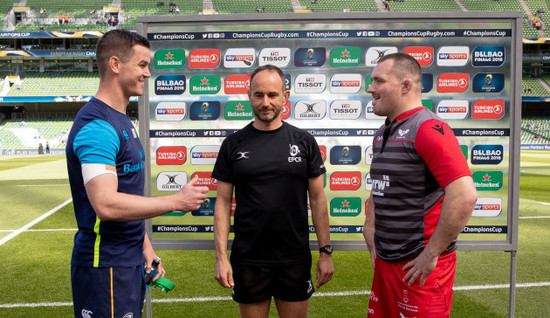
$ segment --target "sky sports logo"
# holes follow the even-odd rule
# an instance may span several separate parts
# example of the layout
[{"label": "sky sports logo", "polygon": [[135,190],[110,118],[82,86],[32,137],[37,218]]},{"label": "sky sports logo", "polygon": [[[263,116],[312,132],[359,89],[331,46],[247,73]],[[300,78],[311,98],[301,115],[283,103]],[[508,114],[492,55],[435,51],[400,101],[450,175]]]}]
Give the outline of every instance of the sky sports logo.
[{"label": "sky sports logo", "polygon": [[449,66],[453,67],[464,66],[469,63],[469,47],[465,46],[443,46],[438,50],[437,55],[437,66]]},{"label": "sky sports logo", "polygon": [[291,56],[291,52],[290,48],[265,48],[260,51],[258,58],[258,65],[261,66],[270,64],[276,66],[280,68],[285,68],[290,64]]},{"label": "sky sports logo", "polygon": [[367,104],[365,108],[365,118],[371,120],[385,120],[386,117],[382,116],[379,116],[375,114],[374,113],[372,102],[372,100],[370,100]]},{"label": "sky sports logo", "polygon": [[255,57],[256,53],[254,48],[233,48],[227,50],[224,55],[224,68],[248,68],[255,64]]},{"label": "sky sports logo", "polygon": [[358,216],[361,212],[361,198],[357,197],[334,197],[330,202],[330,215],[333,217],[353,217]]},{"label": "sky sports logo", "polygon": [[419,47],[414,46],[410,47],[406,47],[402,52],[410,55],[415,58],[420,65],[421,67],[429,66],[433,63],[434,55],[434,48],[432,47],[425,46]]},{"label": "sky sports logo", "polygon": [[336,74],[331,77],[330,83],[330,87],[329,89],[331,93],[356,93],[360,91],[362,84],[362,78],[361,74]]},{"label": "sky sports logo", "polygon": [[216,161],[220,147],[221,146],[209,145],[198,145],[191,148],[190,153],[190,160],[192,165],[214,165]]},{"label": "sky sports logo", "polygon": [[164,49],[156,52],[154,56],[154,65],[156,69],[178,69],[183,67],[185,62],[185,51],[180,49]]},{"label": "sky sports logo", "polygon": [[502,198],[496,197],[482,197],[477,200],[472,216],[473,217],[497,217],[501,214],[502,210]]},{"label": "sky sports logo", "polygon": [[360,171],[338,171],[340,172],[335,172],[331,174],[330,179],[330,190],[335,191],[354,191],[358,190],[361,186],[361,175]]},{"label": "sky sports logo", "polygon": [[469,110],[469,104],[467,100],[441,100],[436,107],[436,111],[437,115],[443,119],[448,120],[460,120],[464,119],[468,116]]},{"label": "sky sports logo", "polygon": [[190,52],[189,57],[189,68],[194,69],[210,69],[215,68],[219,65],[220,61],[220,49],[195,49]]},{"label": "sky sports logo", "polygon": [[160,121],[181,121],[185,118],[186,112],[186,106],[185,102],[159,102],[155,107],[155,120]]},{"label": "sky sports logo", "polygon": [[476,100],[473,105],[472,110],[472,118],[478,120],[496,120],[501,119],[504,115],[504,100]]},{"label": "sky sports logo", "polygon": [[186,162],[187,158],[187,150],[185,146],[162,146],[157,149],[156,154],[156,165],[182,165]]}]

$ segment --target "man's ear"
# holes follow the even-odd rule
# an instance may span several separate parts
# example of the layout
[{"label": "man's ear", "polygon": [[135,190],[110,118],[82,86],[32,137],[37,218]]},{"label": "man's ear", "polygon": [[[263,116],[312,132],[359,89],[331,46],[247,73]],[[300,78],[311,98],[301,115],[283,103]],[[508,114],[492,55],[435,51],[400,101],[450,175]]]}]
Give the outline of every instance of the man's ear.
[{"label": "man's ear", "polygon": [[112,72],[116,74],[119,74],[120,72],[121,61],[120,60],[117,56],[111,56],[109,60],[109,67]]},{"label": "man's ear", "polygon": [[411,78],[405,78],[402,83],[402,93],[405,94],[413,90],[413,82]]}]

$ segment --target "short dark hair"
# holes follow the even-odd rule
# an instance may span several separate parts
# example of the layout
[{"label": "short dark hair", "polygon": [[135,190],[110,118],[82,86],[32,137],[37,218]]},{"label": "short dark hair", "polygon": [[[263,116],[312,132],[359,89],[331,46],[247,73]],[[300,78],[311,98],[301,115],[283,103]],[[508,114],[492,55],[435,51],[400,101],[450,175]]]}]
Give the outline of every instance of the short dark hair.
[{"label": "short dark hair", "polygon": [[252,83],[252,81],[255,76],[260,72],[265,71],[273,71],[277,73],[280,77],[283,84],[282,85],[282,91],[285,91],[285,86],[286,88],[285,81],[286,81],[285,76],[282,70],[276,66],[268,64],[259,67],[254,70],[251,75],[250,80],[250,86]]},{"label": "short dark hair", "polygon": [[395,53],[391,54],[385,55],[379,59],[378,64],[387,60],[393,60],[394,64],[392,68],[392,71],[395,76],[401,80],[407,77],[411,77],[416,83],[421,83],[422,75],[421,67],[416,59],[412,56],[408,54],[404,53]]},{"label": "short dark hair", "polygon": [[143,36],[137,33],[122,29],[116,29],[105,33],[102,38],[98,42],[96,48],[96,59],[101,78],[105,73],[109,60],[112,56],[116,56],[123,62],[127,62],[133,55],[133,47],[136,45],[141,45],[149,49],[150,47],[150,42]]}]

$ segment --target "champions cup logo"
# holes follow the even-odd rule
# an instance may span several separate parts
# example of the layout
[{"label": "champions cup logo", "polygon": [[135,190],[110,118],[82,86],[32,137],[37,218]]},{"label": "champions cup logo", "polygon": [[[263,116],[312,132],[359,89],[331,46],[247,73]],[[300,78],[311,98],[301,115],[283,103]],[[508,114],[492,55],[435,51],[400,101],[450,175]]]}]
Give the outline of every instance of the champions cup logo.
[{"label": "champions cup logo", "polygon": [[504,82],[505,82],[503,73],[479,73],[474,75],[473,80],[473,89],[472,87],[473,92],[486,93],[501,92],[504,87]]},{"label": "champions cup logo", "polygon": [[221,81],[219,75],[196,75],[191,77],[189,85],[190,87],[190,93],[194,95],[199,94],[197,95],[212,94],[216,94],[220,91],[221,87]]},{"label": "champions cup logo", "polygon": [[423,73],[422,76],[422,93],[426,93],[430,92],[433,88],[433,74],[429,73]]},{"label": "champions cup logo", "polygon": [[438,77],[437,82],[437,91],[441,93],[463,93],[468,89],[469,85],[469,77],[468,73],[443,73]]},{"label": "champions cup logo", "polygon": [[465,46],[444,46],[439,49],[437,53],[437,66],[465,66],[469,61],[469,47]]},{"label": "champions cup logo", "polygon": [[236,49],[232,48],[234,49],[229,49],[225,52],[224,57],[224,67],[229,68],[241,68],[245,67],[247,68],[252,66],[255,62],[255,48],[242,48]]},{"label": "champions cup logo", "polygon": [[156,182],[156,186],[158,191],[179,191],[187,182],[187,172],[162,172],[157,175]]},{"label": "champions cup logo", "polygon": [[224,92],[227,94],[247,94],[250,84],[250,75],[230,75],[225,78],[224,84]]},{"label": "champions cup logo", "polygon": [[295,79],[294,88],[296,93],[321,93],[325,90],[326,86],[326,74],[299,74]]},{"label": "champions cup logo", "polygon": [[467,100],[443,100],[438,103],[436,110],[437,115],[443,119],[448,120],[458,120],[465,119],[469,112],[469,104]]},{"label": "champions cup logo", "polygon": [[478,100],[474,102],[472,112],[472,119],[481,119],[496,120],[502,118],[504,114],[504,100]]},{"label": "champions cup logo", "polygon": [[336,197],[331,200],[330,205],[330,215],[334,217],[355,217],[361,213],[361,199],[357,197]]},{"label": "champions cup logo", "polygon": [[191,120],[215,120],[219,118],[220,114],[220,110],[221,106],[219,101],[206,101],[202,102],[200,101],[196,101],[191,104],[189,112],[190,114],[189,116]]},{"label": "champions cup logo", "polygon": [[182,165],[186,162],[187,156],[187,150],[185,146],[164,146],[158,148],[156,152],[156,165]]},{"label": "champions cup logo", "polygon": [[331,165],[354,165],[358,164],[361,160],[361,146],[333,146],[330,151],[330,161]]},{"label": "champions cup logo", "polygon": [[159,102],[155,107],[155,120],[160,121],[182,121],[185,117],[186,113],[185,109],[187,105],[183,102]]},{"label": "champions cup logo", "polygon": [[502,46],[480,46],[473,49],[472,65],[478,67],[497,67],[503,65],[506,59],[505,48]]},{"label": "champions cup logo", "polygon": [[330,177],[330,189],[333,191],[354,191],[359,189],[361,185],[361,173],[358,171],[348,171],[344,172],[334,172]]},{"label": "champions cup logo", "polygon": [[312,48],[299,48],[295,51],[294,56],[294,65],[297,67],[319,67],[323,66],[326,60],[326,49],[323,47],[314,47]]},{"label": "champions cup logo", "polygon": [[420,65],[420,66],[424,67],[425,66],[429,66],[432,64],[434,56],[434,48],[425,46],[426,47],[406,47],[402,52],[410,55],[415,58]]},{"label": "champions cup logo", "polygon": [[358,119],[361,114],[361,100],[335,100],[330,107],[330,118],[333,119],[351,120]]},{"label": "champions cup logo", "polygon": [[300,101],[296,104],[295,109],[295,119],[308,119],[319,120],[325,117],[326,113],[326,102],[323,100],[319,100],[315,101]]},{"label": "champions cup logo", "polygon": [[494,197],[479,197],[471,217],[496,217],[500,215],[502,211],[502,198]]},{"label": "champions cup logo", "polygon": [[214,209],[216,200],[215,196],[214,198],[207,197],[200,206],[198,210],[192,211],[192,215],[195,216],[213,216],[214,214]]},{"label": "champions cup logo", "polygon": [[176,69],[184,67],[185,55],[185,51],[180,49],[172,49],[170,50],[160,50],[155,53],[154,58],[154,64],[156,69]]},{"label": "champions cup logo", "polygon": [[370,66],[374,67],[378,62],[380,58],[386,55],[394,53],[397,53],[398,51],[397,47],[372,47],[367,50],[365,57],[365,62],[366,66]]},{"label": "champions cup logo", "polygon": [[259,66],[270,64],[282,68],[287,67],[290,63],[291,53],[290,48],[266,48],[261,50],[259,54],[258,61]]},{"label": "champions cup logo", "polygon": [[194,69],[204,68],[207,69],[215,68],[219,65],[220,61],[220,49],[195,49],[190,52],[189,59],[189,68]]},{"label": "champions cup logo", "polygon": [[362,82],[362,78],[361,74],[335,74],[330,81],[330,89],[331,93],[357,93],[361,88]]}]

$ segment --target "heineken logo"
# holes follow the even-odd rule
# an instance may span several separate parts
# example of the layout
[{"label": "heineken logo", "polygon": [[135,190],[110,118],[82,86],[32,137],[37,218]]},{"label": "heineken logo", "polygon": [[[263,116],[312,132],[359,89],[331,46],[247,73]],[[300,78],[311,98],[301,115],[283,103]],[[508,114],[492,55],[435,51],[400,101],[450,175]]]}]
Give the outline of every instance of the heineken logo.
[{"label": "heineken logo", "polygon": [[191,94],[216,94],[220,91],[221,85],[221,78],[217,75],[196,75],[191,77],[189,85],[190,89],[189,90]]},{"label": "heineken logo", "polygon": [[185,63],[185,51],[180,49],[164,49],[156,52],[154,56],[154,65],[156,69],[175,69],[182,68]]},{"label": "heineken logo", "polygon": [[500,171],[477,171],[473,173],[473,177],[475,186],[478,191],[496,191],[502,188],[503,182],[503,173]]},{"label": "heineken logo", "polygon": [[361,48],[357,47],[337,47],[332,49],[330,55],[330,62],[331,66],[342,67],[347,67],[358,66],[361,62]]},{"label": "heineken logo", "polygon": [[361,199],[357,197],[337,197],[332,199],[330,203],[330,215],[334,217],[353,217],[358,216],[361,212]]}]

